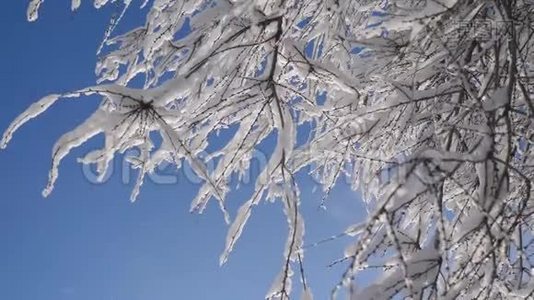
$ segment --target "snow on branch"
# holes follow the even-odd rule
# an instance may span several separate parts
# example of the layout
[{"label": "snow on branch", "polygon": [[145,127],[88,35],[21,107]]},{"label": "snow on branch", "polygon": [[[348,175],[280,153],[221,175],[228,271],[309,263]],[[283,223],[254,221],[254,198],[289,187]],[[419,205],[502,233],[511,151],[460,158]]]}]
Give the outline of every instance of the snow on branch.
[{"label": "snow on branch", "polygon": [[[369,209],[366,221],[327,241],[349,235],[354,241],[337,262],[347,266],[332,294],[335,298],[340,289],[346,289],[353,299],[415,298],[420,299],[469,299],[532,298],[534,291],[532,255],[534,251],[532,181],[534,177],[533,76],[533,2],[524,0],[509,1],[403,0],[374,1],[332,0],[153,0],[143,25],[118,36],[111,36],[122,15],[114,20],[104,39],[102,56],[97,63],[98,85],[67,94],[46,96],[17,117],[5,132],[0,147],[5,148],[16,130],[63,98],[78,98],[93,94],[103,97],[97,110],[78,127],[62,136],[54,147],[49,182],[43,193],[49,195],[56,181],[61,160],[72,150],[97,135],[105,135],[103,148],[89,153],[78,162],[95,165],[102,179],[114,156],[135,147],[140,153],[129,161],[140,173],[131,197],[135,201],[146,174],[169,162],[179,168],[186,162],[204,182],[191,205],[191,211],[203,212],[211,200],[216,201],[230,226],[220,262],[225,264],[254,209],[264,198],[282,202],[289,228],[282,268],[267,296],[271,299],[290,299],[294,285],[291,279],[296,270],[300,270],[304,300],[313,298],[304,275],[304,222],[300,211],[300,187],[293,175],[306,170],[323,186],[325,207],[328,194],[341,176],[348,177],[354,190],[359,189]],[[258,144],[276,135],[275,149],[256,180],[253,195],[240,207],[233,221],[226,209],[227,193],[235,187],[230,178],[247,170]],[[233,135],[206,157],[198,154],[206,152],[215,132],[235,127]],[[42,0],[31,0],[27,20],[36,21]],[[360,288],[358,278],[379,272],[372,284]],[[310,138],[297,144],[297,134],[305,130]],[[95,0],[95,8],[117,1]],[[132,88],[132,81],[142,79],[143,88]],[[80,1],[72,1],[72,9],[80,8]],[[160,136],[162,143],[153,141],[153,133]],[[216,164],[212,170],[206,167],[208,161]],[[132,2],[125,0],[123,13]]]}]

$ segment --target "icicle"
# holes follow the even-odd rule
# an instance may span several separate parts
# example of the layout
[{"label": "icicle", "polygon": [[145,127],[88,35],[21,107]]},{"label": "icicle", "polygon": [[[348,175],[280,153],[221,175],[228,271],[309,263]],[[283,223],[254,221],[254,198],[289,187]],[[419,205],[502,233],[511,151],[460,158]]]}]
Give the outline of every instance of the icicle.
[{"label": "icicle", "polygon": [[38,19],[38,15],[40,6],[44,1],[45,0],[32,0],[29,4],[27,10],[27,20],[31,22],[35,21]]},{"label": "icicle", "polygon": [[62,95],[53,94],[55,95],[50,95],[43,98],[37,102],[33,104],[15,119],[4,133],[0,146],[1,149],[5,149],[12,137],[14,132],[16,131],[23,125],[30,120],[38,116],[45,111],[57,101]]},{"label": "icicle", "polygon": [[72,0],[71,6],[71,10],[74,11],[75,11],[79,8],[81,4],[81,0]]},{"label": "icicle", "polygon": [[75,129],[63,135],[56,143],[53,149],[52,160],[52,166],[49,174],[49,178],[47,186],[42,193],[44,197],[47,197],[53,190],[55,182],[58,177],[58,171],[61,160],[74,148],[79,146],[94,136],[103,131],[103,130],[98,123],[105,119],[105,115],[102,111],[98,110],[84,122]]}]

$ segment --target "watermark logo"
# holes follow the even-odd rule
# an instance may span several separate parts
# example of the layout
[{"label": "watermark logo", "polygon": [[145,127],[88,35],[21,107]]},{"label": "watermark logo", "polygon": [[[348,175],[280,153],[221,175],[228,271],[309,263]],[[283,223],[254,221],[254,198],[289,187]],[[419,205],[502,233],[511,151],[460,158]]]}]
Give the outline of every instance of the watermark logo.
[{"label": "watermark logo", "polygon": [[488,42],[496,39],[504,33],[505,33],[514,26],[513,22],[498,21],[487,19],[475,19],[470,21],[456,20],[452,25],[452,29],[447,35],[449,43],[456,43],[467,40],[476,40],[482,42]]}]

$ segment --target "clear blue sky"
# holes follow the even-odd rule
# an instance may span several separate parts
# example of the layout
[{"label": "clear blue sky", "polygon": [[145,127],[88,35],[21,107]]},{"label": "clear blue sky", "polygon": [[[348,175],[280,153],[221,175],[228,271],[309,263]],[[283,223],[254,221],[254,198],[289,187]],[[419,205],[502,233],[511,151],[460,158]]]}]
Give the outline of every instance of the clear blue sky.
[{"label": "clear blue sky", "polygon": [[[145,184],[137,203],[129,203],[129,195],[132,185],[121,183],[120,174],[114,174],[105,185],[93,185],[85,179],[76,158],[99,146],[102,140],[98,138],[73,152],[62,164],[56,188],[49,199],[43,199],[39,193],[46,183],[53,143],[64,132],[72,128],[91,113],[98,103],[96,98],[62,102],[18,132],[7,150],[0,152],[0,299],[82,300],[251,299],[262,299],[282,265],[282,251],[287,232],[285,217],[279,204],[263,203],[256,209],[228,264],[219,268],[217,259],[223,248],[227,227],[214,204],[202,215],[193,215],[188,212],[190,201],[199,187],[180,177],[178,184],[166,185]],[[113,10],[113,6],[96,12],[89,1],[83,1],[80,12],[70,13],[70,1],[45,1],[38,23],[25,22],[26,0],[10,0],[3,4],[0,14],[1,57],[0,84],[2,107],[0,111],[0,131],[4,130],[14,117],[35,100],[49,93],[67,91],[94,84],[95,53]],[[347,226],[362,219],[363,209],[358,197],[345,186],[337,187],[331,196],[327,212],[318,209],[321,197],[320,191],[312,193],[312,182],[302,178],[303,213],[307,223],[307,242],[314,242],[340,232]],[[329,263],[343,254],[342,250],[349,240],[343,240],[311,249],[305,253],[305,269],[317,299],[324,299],[341,274],[342,268],[326,268]],[[238,206],[246,200],[253,184],[249,184],[232,193],[228,201],[233,217]],[[126,26],[141,22],[142,14],[134,4],[127,18]]]}]

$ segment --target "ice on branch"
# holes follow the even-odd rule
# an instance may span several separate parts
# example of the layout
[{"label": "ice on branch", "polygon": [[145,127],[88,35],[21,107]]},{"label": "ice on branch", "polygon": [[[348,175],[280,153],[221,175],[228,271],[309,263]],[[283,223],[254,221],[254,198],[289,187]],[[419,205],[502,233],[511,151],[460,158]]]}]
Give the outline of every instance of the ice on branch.
[{"label": "ice on branch", "polygon": [[[187,163],[203,181],[196,197],[191,201],[191,211],[202,213],[213,200],[230,224],[220,263],[225,263],[257,206],[267,199],[281,203],[288,222],[288,235],[282,255],[282,268],[266,297],[273,299],[290,299],[301,281],[302,299],[312,299],[303,264],[305,250],[345,237],[353,240],[340,259],[332,262],[346,267],[331,295],[335,297],[342,288],[354,299],[499,299],[508,297],[533,298],[534,292],[532,254],[534,250],[532,185],[534,129],[533,41],[534,3],[524,0],[511,1],[401,0],[376,1],[330,0],[166,0],[144,1],[139,5],[150,7],[143,25],[116,36],[114,30],[133,1],[93,1],[96,8],[112,3],[121,3],[123,8],[106,32],[96,67],[98,85],[75,92],[45,97],[17,117],[5,132],[0,145],[4,149],[14,134],[25,123],[41,114],[60,99],[76,99],[95,94],[102,99],[97,110],[77,127],[61,137],[54,147],[49,182],[43,193],[49,196],[57,179],[61,160],[72,150],[98,135],[105,136],[104,145],[79,159],[79,163],[95,165],[102,180],[113,157],[129,149],[137,149],[139,154],[127,160],[139,173],[131,198],[140,198],[144,177],[161,165],[170,163],[178,169]],[[368,211],[365,221],[310,247],[304,246],[304,219],[299,209],[301,184],[294,177],[299,172],[311,175],[324,191],[323,204],[328,207],[330,190],[344,177],[362,196]],[[226,210],[227,195],[240,184],[234,180],[250,169],[257,146],[273,137],[275,146],[254,182],[254,191],[235,213]],[[31,0],[27,11],[29,21],[36,21],[42,0]],[[370,285],[359,286],[359,278],[375,278]],[[229,131],[230,138],[218,138],[216,132]],[[79,9],[81,2],[74,0],[71,9]]]}]

